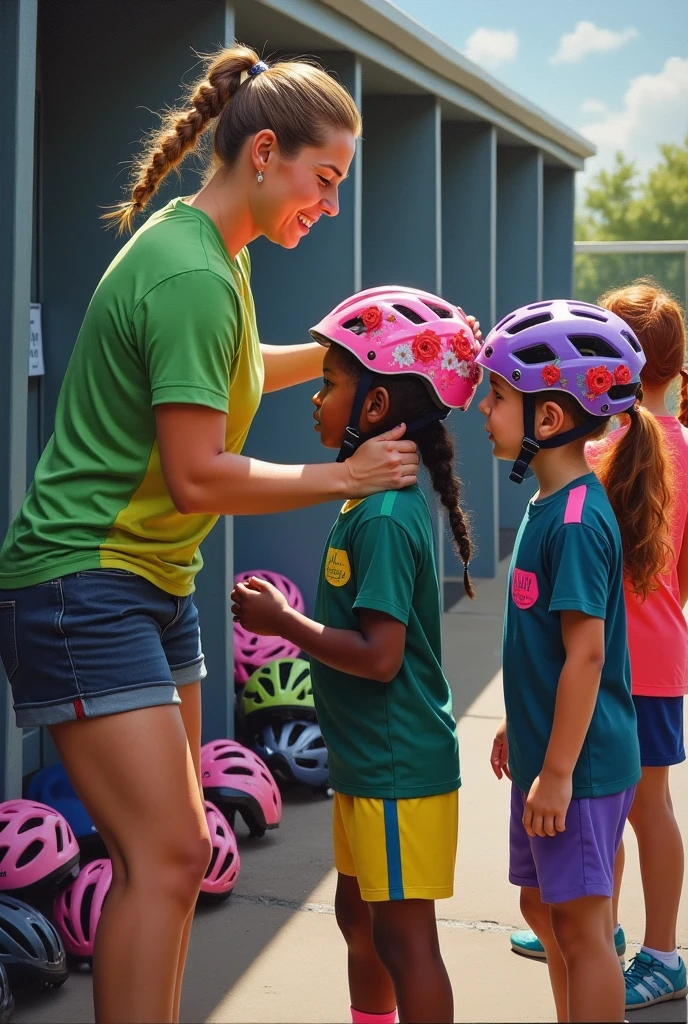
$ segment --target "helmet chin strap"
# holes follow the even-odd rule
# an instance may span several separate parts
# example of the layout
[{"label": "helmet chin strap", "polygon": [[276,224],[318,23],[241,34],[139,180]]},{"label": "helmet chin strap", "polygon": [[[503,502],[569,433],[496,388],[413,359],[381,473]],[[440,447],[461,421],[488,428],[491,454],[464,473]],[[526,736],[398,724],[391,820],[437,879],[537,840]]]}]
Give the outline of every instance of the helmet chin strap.
[{"label": "helmet chin strap", "polygon": [[563,433],[548,439],[539,441],[535,439],[535,424],[536,396],[532,393],[523,393],[523,404],[524,436],[521,443],[521,450],[511,470],[509,479],[518,484],[522,483],[530,463],[536,454],[542,449],[552,449],[560,447],[593,433],[600,421],[597,417],[591,417],[582,423]]},{"label": "helmet chin strap", "polygon": [[[364,370],[359,380],[356,391],[349,421],[341,447],[336,460],[339,464],[349,457],[366,441],[382,434],[392,428],[387,424],[362,434],[358,426],[366,397],[371,389],[376,376],[372,371]],[[447,417],[451,410],[438,408],[406,425],[406,438],[434,422],[439,422]]]}]

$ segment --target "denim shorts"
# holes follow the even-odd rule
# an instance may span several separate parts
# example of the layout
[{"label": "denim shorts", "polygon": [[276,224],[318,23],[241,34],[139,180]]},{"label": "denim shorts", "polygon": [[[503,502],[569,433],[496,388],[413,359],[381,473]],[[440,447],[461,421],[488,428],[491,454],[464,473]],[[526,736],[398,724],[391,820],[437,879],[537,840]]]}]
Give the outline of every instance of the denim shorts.
[{"label": "denim shorts", "polygon": [[76,719],[113,714],[152,706],[181,703],[176,687],[194,682],[206,676],[196,607],[191,596],[179,598],[168,594],[137,574],[118,569],[95,569],[76,573],[22,589],[0,590],[0,653],[12,690],[18,727],[49,726]]}]

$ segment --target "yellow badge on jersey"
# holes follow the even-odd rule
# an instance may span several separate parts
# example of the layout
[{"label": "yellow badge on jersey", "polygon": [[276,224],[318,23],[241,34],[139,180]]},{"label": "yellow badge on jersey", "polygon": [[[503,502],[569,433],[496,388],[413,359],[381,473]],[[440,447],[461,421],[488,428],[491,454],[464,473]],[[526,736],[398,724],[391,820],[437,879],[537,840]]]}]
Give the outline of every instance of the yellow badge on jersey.
[{"label": "yellow badge on jersey", "polygon": [[348,556],[346,551],[330,547],[327,556],[324,573],[326,580],[332,585],[338,587],[346,585],[349,581],[351,577],[351,568]]}]

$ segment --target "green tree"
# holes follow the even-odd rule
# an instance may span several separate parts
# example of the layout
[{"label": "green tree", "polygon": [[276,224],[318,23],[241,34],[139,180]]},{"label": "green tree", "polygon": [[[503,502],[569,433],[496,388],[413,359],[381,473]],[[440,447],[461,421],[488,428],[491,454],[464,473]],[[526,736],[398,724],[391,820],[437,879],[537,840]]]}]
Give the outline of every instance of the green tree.
[{"label": "green tree", "polygon": [[[581,208],[576,217],[576,237],[580,240],[641,240],[688,239],[688,133],[683,145],[668,144],[660,147],[660,161],[642,178],[633,163],[617,152],[612,169],[600,171],[586,190]],[[683,257],[674,255],[601,255],[579,254],[575,262],[576,296],[593,302],[605,290],[625,284],[640,276],[651,276],[686,302]]]}]

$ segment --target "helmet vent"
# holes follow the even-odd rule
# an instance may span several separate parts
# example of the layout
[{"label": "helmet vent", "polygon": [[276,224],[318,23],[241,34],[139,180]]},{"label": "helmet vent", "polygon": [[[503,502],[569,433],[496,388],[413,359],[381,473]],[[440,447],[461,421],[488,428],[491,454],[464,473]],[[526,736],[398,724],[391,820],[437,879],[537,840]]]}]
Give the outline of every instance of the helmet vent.
[{"label": "helmet vent", "polygon": [[539,344],[515,351],[513,354],[519,361],[527,365],[536,365],[536,364],[553,362],[556,358],[555,352],[546,344]]},{"label": "helmet vent", "polygon": [[314,769],[318,767],[318,763],[315,758],[301,757],[295,757],[295,762],[299,767],[307,769]]},{"label": "helmet vent", "polygon": [[405,305],[394,304],[393,307],[396,311],[400,313],[413,323],[418,324],[427,322],[422,316]]},{"label": "helmet vent", "polygon": [[637,393],[638,383],[629,383],[631,384],[616,385],[612,385],[609,389],[607,393],[610,399],[613,401],[621,400],[627,397],[629,398],[638,394]]},{"label": "helmet vent", "polygon": [[90,931],[89,925],[90,921],[91,909],[96,888],[95,884],[89,884],[85,890],[81,906],[80,920],[84,934],[88,935]]},{"label": "helmet vent", "polygon": [[[230,851],[226,856],[222,865],[220,872],[219,871],[220,876],[224,876],[228,872],[232,865],[234,858],[234,854]],[[212,861],[211,866],[212,868]]]},{"label": "helmet vent", "polygon": [[29,943],[25,934],[10,921],[8,914],[3,914],[2,921],[0,925],[0,951],[4,945],[8,952],[13,952],[10,946],[9,948],[2,941],[2,934],[3,932],[26,953],[29,958],[34,959],[36,955],[35,951]]},{"label": "helmet vent", "polygon": [[349,330],[358,335],[364,335],[367,331],[366,325],[360,317],[356,317],[347,321],[342,324],[342,328]]},{"label": "helmet vent", "polygon": [[2,863],[2,861],[6,855],[10,847],[6,846],[0,846],[0,863]]},{"label": "helmet vent", "polygon": [[[273,681],[267,671],[261,674],[260,680],[260,684],[263,689],[271,696],[275,697],[275,690]],[[256,695],[256,700],[258,700],[258,695]]]},{"label": "helmet vent", "polygon": [[534,303],[527,306],[526,308],[530,310],[545,307],[551,306],[551,300],[546,300],[540,302]]},{"label": "helmet vent", "polygon": [[571,313],[576,316],[593,320],[604,323],[608,322],[608,317],[600,313],[593,312],[592,310],[570,309]]},{"label": "helmet vent", "polygon": [[620,333],[630,344],[636,352],[641,352],[641,346],[635,337],[628,331],[622,330]]},{"label": "helmet vent", "polygon": [[598,336],[590,335],[569,335],[569,340],[582,357],[603,357],[617,359],[621,357],[621,353],[605,339]]},{"label": "helmet vent", "polygon": [[0,821],[0,831],[1,833],[8,824],[7,820],[4,820]]},{"label": "helmet vent", "polygon": [[224,770],[224,774],[252,776],[253,772],[250,768],[244,767],[240,765],[233,764],[232,766]]},{"label": "helmet vent", "polygon": [[64,842],[61,828],[59,823],[56,823],[55,828],[56,839],[57,847],[57,852],[60,853],[64,850]]},{"label": "helmet vent", "polygon": [[20,826],[18,830],[18,834],[21,834],[32,829],[39,827],[43,824],[43,819],[39,817],[34,817],[29,819],[28,819]]},{"label": "helmet vent", "polygon": [[213,846],[211,858],[207,869],[205,875],[206,878],[211,875],[216,864],[218,857],[218,851],[217,847]]},{"label": "helmet vent", "polygon": [[515,312],[509,314],[502,319],[496,326],[493,330],[497,331],[501,330],[509,321],[513,319],[515,315]]},{"label": "helmet vent", "polygon": [[518,333],[541,324],[548,322],[552,320],[552,314],[548,312],[533,316],[520,321],[508,328],[507,333],[511,335]]},{"label": "helmet vent", "polygon": [[38,857],[42,851],[44,846],[43,842],[34,839],[27,847],[18,858],[16,864],[18,868],[24,867]]},{"label": "helmet vent", "polygon": [[424,304],[433,312],[440,318],[446,318],[450,319],[452,315],[451,311],[443,307],[441,307],[425,302]]}]

